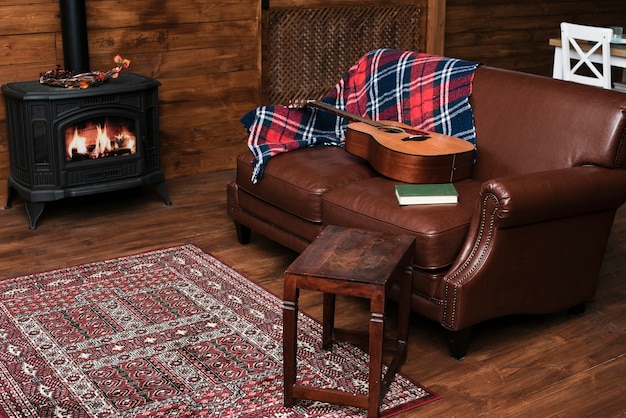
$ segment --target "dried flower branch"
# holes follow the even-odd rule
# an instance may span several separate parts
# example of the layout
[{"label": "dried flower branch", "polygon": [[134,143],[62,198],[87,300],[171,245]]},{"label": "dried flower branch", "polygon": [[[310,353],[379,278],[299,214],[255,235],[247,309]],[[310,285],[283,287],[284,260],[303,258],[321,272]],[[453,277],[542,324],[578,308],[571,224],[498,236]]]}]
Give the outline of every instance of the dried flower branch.
[{"label": "dried flower branch", "polygon": [[75,74],[71,71],[62,69],[59,65],[54,69],[40,74],[40,83],[52,86],[71,88],[78,87],[82,89],[97,85],[111,78],[117,78],[122,70],[127,69],[130,65],[130,60],[124,59],[119,55],[115,55],[114,60],[116,66],[106,72],[97,71],[85,73]]}]

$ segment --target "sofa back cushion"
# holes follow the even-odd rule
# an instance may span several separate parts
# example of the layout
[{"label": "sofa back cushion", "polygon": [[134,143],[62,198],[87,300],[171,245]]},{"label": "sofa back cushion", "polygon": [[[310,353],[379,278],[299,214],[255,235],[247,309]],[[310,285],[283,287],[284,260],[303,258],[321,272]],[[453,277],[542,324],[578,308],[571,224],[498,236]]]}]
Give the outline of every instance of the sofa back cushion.
[{"label": "sofa back cushion", "polygon": [[482,181],[493,178],[525,173],[590,164],[613,168],[626,166],[626,94],[534,75],[482,66],[477,69],[470,101],[474,110],[477,138],[477,161],[473,173],[473,178]]}]

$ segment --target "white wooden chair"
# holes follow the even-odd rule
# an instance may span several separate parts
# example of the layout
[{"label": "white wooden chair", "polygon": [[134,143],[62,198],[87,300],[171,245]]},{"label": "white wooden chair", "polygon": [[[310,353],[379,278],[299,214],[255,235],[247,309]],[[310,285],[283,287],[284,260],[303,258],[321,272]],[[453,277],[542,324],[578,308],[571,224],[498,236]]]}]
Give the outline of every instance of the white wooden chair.
[{"label": "white wooden chair", "polygon": [[610,89],[612,88],[610,58],[610,43],[613,33],[612,29],[599,27],[588,26],[562,22],[561,26],[562,56],[562,76],[564,80]]}]

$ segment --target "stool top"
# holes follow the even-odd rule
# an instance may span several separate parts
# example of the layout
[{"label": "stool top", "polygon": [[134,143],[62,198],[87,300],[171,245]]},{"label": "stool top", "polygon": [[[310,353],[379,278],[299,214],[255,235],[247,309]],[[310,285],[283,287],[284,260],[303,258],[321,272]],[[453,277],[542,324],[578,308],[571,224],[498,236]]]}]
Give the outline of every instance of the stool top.
[{"label": "stool top", "polygon": [[384,284],[396,271],[402,261],[406,258],[411,258],[414,250],[414,237],[407,235],[401,235],[328,225],[320,234],[298,257],[286,270],[284,273],[323,278],[343,280],[372,284]]}]

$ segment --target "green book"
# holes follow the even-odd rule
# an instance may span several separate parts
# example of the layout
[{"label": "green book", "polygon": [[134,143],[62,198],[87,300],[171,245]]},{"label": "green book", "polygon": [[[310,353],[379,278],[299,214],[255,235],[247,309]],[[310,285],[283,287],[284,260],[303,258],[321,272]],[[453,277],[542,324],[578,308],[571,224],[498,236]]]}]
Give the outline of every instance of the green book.
[{"label": "green book", "polygon": [[439,184],[399,184],[394,187],[399,205],[437,204],[449,204],[458,203],[458,192],[452,183],[443,183]]}]

